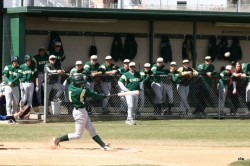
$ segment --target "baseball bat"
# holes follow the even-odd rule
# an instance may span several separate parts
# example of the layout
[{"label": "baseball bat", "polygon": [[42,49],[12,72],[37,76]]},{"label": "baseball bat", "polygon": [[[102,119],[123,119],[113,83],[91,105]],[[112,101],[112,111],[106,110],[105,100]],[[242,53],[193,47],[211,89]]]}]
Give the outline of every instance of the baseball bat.
[{"label": "baseball bat", "polygon": [[135,90],[133,91],[122,92],[120,93],[109,95],[110,96],[121,96],[134,95],[139,94],[139,90]]}]

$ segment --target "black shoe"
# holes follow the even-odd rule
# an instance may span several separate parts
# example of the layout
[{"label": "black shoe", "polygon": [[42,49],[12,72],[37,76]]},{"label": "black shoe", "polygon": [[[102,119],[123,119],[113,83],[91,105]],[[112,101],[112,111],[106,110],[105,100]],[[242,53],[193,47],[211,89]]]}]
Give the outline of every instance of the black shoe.
[{"label": "black shoe", "polygon": [[140,115],[141,113],[138,111],[136,111],[136,115]]},{"label": "black shoe", "polygon": [[105,115],[107,115],[111,113],[108,109],[107,111],[107,108],[102,108],[103,112],[102,114]]}]

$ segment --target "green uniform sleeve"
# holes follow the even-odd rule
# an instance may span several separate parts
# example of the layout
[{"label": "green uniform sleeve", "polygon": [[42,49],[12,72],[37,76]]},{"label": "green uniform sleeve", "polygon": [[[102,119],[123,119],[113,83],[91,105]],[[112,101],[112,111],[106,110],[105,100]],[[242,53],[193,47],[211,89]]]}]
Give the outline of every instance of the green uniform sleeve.
[{"label": "green uniform sleeve", "polygon": [[101,93],[97,93],[96,91],[90,89],[86,89],[86,97],[92,97],[98,99],[102,99],[105,95]]}]

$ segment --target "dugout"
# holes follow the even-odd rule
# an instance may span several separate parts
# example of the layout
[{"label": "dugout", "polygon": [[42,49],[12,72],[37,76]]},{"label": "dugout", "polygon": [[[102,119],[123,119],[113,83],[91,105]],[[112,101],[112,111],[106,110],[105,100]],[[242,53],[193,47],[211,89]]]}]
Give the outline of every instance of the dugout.
[{"label": "dugout", "polygon": [[[250,13],[241,12],[215,11],[211,11],[161,10],[125,9],[75,8],[53,7],[40,7],[29,6],[25,7],[7,8],[4,11],[3,34],[2,67],[9,63],[11,54],[20,56],[22,61],[24,54],[36,55],[38,47],[44,46],[47,47],[49,42],[49,35],[51,31],[56,31],[61,37],[65,53],[66,59],[62,64],[64,69],[69,70],[74,64],[76,60],[87,61],[89,57],[88,52],[94,37],[97,48],[100,63],[104,63],[104,57],[110,53],[113,39],[116,33],[120,34],[124,45],[125,35],[129,33],[133,33],[138,45],[137,54],[133,61],[137,62],[138,68],[142,68],[143,64],[147,62],[154,62],[160,55],[160,41],[163,34],[167,35],[170,39],[172,50],[173,60],[177,61],[177,65],[180,66],[182,61],[182,44],[185,36],[192,35],[194,42],[194,50],[192,58],[192,65],[195,67],[204,61],[204,57],[207,56],[208,43],[210,35],[216,35],[218,38],[222,36],[227,36],[230,44],[233,36],[239,37],[243,53],[242,63],[250,61],[247,54],[250,54],[249,46],[250,20]],[[224,67],[229,61],[215,59],[214,63],[218,71],[222,65]],[[119,66],[122,64],[121,60],[114,63]]]}]

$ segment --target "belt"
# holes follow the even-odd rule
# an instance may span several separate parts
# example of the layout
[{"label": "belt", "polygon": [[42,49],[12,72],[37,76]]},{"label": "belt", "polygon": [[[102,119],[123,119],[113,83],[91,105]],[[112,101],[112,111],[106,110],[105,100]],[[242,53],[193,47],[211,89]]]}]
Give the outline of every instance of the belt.
[{"label": "belt", "polygon": [[85,109],[83,108],[73,108],[76,110],[81,109]]},{"label": "belt", "polygon": [[33,83],[35,81],[22,81],[22,83]]}]

